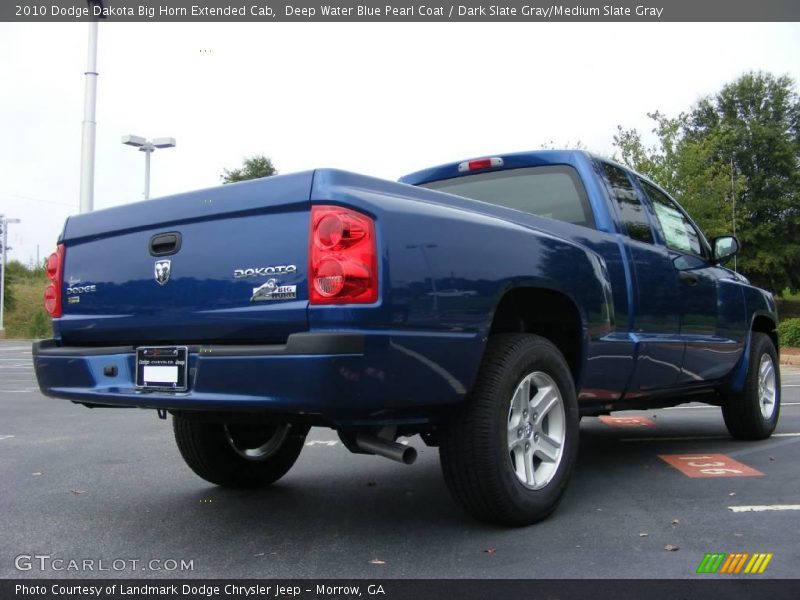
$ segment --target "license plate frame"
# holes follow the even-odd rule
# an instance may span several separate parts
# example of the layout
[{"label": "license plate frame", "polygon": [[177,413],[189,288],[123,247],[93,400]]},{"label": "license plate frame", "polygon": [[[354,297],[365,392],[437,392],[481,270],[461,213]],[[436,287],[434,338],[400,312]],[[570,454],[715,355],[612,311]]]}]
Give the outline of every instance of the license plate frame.
[{"label": "license plate frame", "polygon": [[136,348],[135,379],[135,386],[137,390],[146,391],[160,391],[183,392],[188,390],[188,346],[145,346]]}]

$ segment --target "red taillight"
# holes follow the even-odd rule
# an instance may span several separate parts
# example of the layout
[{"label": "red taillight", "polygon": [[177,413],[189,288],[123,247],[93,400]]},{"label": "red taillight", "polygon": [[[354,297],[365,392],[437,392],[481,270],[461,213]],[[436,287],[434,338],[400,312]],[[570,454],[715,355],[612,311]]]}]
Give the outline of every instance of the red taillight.
[{"label": "red taillight", "polygon": [[378,296],[377,251],[373,219],[353,210],[336,206],[315,205],[311,212],[309,263],[309,300],[311,304],[374,303]]},{"label": "red taillight", "polygon": [[482,159],[480,160],[468,161],[468,170],[478,170],[492,167],[491,159]]},{"label": "red taillight", "polygon": [[58,254],[54,252],[48,258],[46,265],[46,273],[48,278],[52,281],[56,279],[57,272],[59,265],[59,259]]},{"label": "red taillight", "polygon": [[488,157],[490,158],[485,158],[462,162],[458,166],[458,172],[465,172],[502,167],[504,163],[503,159],[499,157]]},{"label": "red taillight", "polygon": [[59,244],[56,251],[48,259],[46,265],[46,273],[51,282],[44,291],[44,304],[47,311],[54,319],[62,316],[62,298],[63,270],[65,251],[64,244]]}]

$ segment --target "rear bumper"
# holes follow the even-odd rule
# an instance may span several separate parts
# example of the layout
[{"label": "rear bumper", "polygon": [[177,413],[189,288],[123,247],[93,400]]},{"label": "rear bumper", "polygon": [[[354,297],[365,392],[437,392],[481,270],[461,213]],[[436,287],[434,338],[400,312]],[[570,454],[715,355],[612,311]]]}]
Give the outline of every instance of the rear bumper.
[{"label": "rear bumper", "polygon": [[280,414],[317,416],[331,420],[391,420],[403,414],[423,419],[436,408],[461,401],[470,387],[482,352],[482,344],[473,334],[397,334],[306,332],[291,335],[284,345],[225,345],[189,346],[189,389],[185,392],[146,392],[136,389],[134,379],[136,354],[134,346],[102,347],[63,347],[54,340],[39,341],[33,345],[34,365],[40,388],[45,395],[91,405],[210,411],[254,411]]}]

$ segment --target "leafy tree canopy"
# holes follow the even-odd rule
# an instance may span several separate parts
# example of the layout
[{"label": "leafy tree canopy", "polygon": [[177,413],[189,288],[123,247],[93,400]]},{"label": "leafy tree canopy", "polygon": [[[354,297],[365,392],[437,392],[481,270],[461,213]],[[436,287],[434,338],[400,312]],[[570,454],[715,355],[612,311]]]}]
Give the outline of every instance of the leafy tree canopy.
[{"label": "leafy tree canopy", "polygon": [[[800,289],[800,100],[793,80],[786,76],[776,77],[768,73],[751,72],[726,85],[715,95],[701,99],[687,112],[671,118],[656,111],[647,115],[656,123],[653,129],[658,141],[653,147],[646,147],[638,130],[618,128],[613,142],[618,151],[616,159],[647,175],[677,197],[709,237],[735,232],[743,246],[738,262],[739,269],[756,284],[775,291]],[[733,219],[733,200],[737,209]]]},{"label": "leafy tree canopy", "polygon": [[278,173],[270,158],[263,155],[255,155],[245,159],[241,168],[230,170],[225,169],[221,179],[224,184],[272,176]]}]

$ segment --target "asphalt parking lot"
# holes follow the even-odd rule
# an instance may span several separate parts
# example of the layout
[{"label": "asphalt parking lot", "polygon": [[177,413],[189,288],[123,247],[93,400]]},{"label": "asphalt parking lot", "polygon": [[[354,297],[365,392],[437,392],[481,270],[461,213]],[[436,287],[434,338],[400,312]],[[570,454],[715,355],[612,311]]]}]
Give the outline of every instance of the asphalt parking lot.
[{"label": "asphalt parking lot", "polygon": [[[783,368],[783,408],[776,436],[761,442],[737,442],[728,437],[718,408],[693,405],[664,410],[616,413],[620,417],[645,417],[637,422],[606,423],[594,418],[582,419],[580,461],[560,509],[544,523],[521,529],[487,526],[470,519],[451,501],[440,473],[437,452],[412,438],[421,458],[411,467],[376,457],[350,455],[330,430],[311,429],[304,452],[291,472],[273,487],[259,491],[227,491],[207,484],[186,468],[173,442],[170,422],[158,420],[154,411],[89,409],[39,395],[32,369],[29,343],[0,340],[0,577],[119,577],[378,578],[658,578],[725,577],[796,578],[800,567],[800,467],[800,369]],[[764,574],[695,574],[706,553],[773,553]],[[95,571],[56,570],[50,562],[56,560],[93,560]],[[670,455],[674,464],[693,462],[707,477],[690,477],[658,455]],[[44,571],[37,559],[17,559],[21,556],[49,555]],[[181,561],[191,561],[192,570],[167,570]],[[761,474],[743,470],[730,459]]]}]

